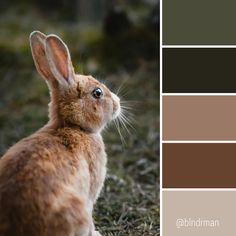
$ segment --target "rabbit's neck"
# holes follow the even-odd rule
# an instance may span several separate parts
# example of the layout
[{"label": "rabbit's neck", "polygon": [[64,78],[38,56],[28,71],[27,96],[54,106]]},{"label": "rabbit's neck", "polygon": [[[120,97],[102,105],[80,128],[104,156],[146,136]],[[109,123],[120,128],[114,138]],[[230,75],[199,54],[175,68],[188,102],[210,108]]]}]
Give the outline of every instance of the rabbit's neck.
[{"label": "rabbit's neck", "polygon": [[65,126],[67,127],[62,127],[58,128],[54,131],[53,132],[57,135],[55,136],[59,137],[63,145],[65,146],[72,151],[78,151],[75,149],[79,148],[81,150],[79,151],[87,150],[87,147],[83,145],[85,144],[83,143],[94,145],[101,147],[102,146],[103,147],[104,145],[101,134],[99,133],[92,133],[86,132],[79,127],[77,126],[71,127]]},{"label": "rabbit's neck", "polygon": [[[50,91],[50,96],[51,100],[48,106],[49,108],[49,121],[47,126],[49,126],[53,128],[54,129],[56,129],[62,126],[63,126],[63,120],[60,114],[59,109],[59,99],[60,95],[59,94],[58,89],[53,89],[51,90]],[[54,83],[52,86],[57,88],[58,86],[59,85]]]}]

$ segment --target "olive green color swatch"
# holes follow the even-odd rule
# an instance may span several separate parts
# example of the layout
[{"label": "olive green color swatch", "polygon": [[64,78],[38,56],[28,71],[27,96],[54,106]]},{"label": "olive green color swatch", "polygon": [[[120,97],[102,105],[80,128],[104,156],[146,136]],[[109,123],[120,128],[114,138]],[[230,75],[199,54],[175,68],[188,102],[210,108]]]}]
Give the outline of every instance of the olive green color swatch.
[{"label": "olive green color swatch", "polygon": [[217,0],[165,0],[162,2],[163,6],[163,44],[166,45],[236,45],[236,32],[235,28],[236,16],[235,12],[236,6],[236,1],[232,0],[223,0],[225,1]]}]

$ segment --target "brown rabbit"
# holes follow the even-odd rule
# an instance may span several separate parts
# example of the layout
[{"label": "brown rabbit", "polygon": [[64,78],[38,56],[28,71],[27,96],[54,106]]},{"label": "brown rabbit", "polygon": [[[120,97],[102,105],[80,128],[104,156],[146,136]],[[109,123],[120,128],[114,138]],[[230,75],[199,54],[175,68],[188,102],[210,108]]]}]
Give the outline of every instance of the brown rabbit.
[{"label": "brown rabbit", "polygon": [[103,142],[100,132],[108,122],[116,118],[120,112],[120,99],[106,87],[91,76],[79,75],[74,73],[68,48],[58,36],[52,35],[47,36],[35,30],[30,36],[32,54],[37,70],[46,81],[50,90],[51,100],[49,107],[49,123],[30,136],[23,139],[9,149],[0,160],[0,236],[99,236],[99,232],[95,230],[92,217],[93,206],[97,199],[103,185],[106,173],[106,164],[107,160]]}]

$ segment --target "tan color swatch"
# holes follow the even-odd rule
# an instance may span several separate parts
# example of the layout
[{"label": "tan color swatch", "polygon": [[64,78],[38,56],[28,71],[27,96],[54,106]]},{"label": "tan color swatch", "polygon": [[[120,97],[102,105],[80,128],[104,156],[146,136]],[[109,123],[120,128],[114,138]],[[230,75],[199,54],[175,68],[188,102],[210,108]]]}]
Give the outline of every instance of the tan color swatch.
[{"label": "tan color swatch", "polygon": [[236,140],[236,96],[163,96],[163,140]]}]

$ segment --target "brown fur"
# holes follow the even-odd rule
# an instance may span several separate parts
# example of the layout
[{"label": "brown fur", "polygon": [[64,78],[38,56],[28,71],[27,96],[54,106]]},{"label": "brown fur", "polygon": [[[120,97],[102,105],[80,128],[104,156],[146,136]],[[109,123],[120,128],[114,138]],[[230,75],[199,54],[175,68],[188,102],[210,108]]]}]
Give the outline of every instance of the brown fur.
[{"label": "brown fur", "polygon": [[[100,235],[94,228],[92,217],[93,206],[99,196],[105,177],[107,160],[103,142],[100,132],[107,123],[119,114],[119,99],[104,86],[90,76],[78,75],[74,74],[68,49],[59,38],[53,35],[46,36],[39,32],[32,32],[31,37],[31,47],[36,66],[39,72],[47,82],[50,88],[51,100],[49,107],[49,123],[32,135],[23,139],[9,149],[0,160],[0,236],[91,236]],[[95,99],[91,93],[97,86],[103,89],[103,95],[101,99]]]}]

